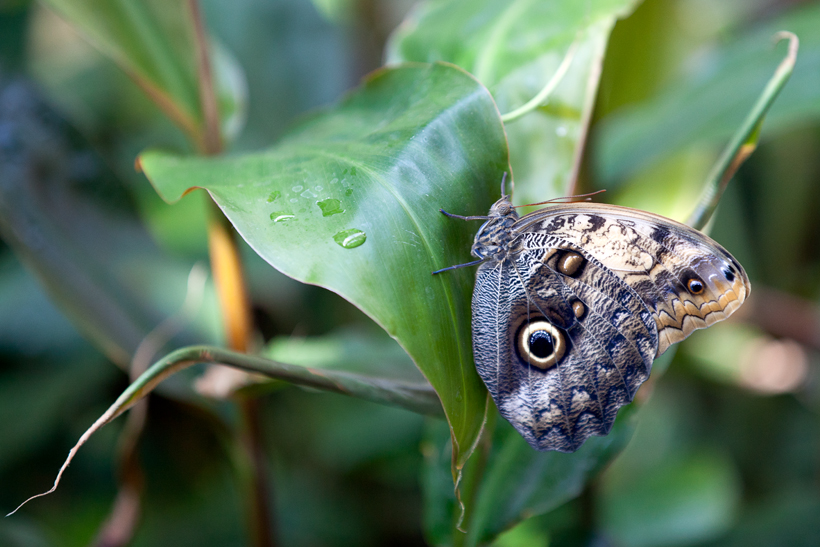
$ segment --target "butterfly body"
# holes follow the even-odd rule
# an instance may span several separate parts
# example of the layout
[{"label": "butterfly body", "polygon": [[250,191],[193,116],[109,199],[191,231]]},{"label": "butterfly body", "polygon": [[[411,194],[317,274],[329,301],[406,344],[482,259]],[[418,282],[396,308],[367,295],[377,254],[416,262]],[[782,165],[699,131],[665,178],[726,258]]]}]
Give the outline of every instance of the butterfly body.
[{"label": "butterfly body", "polygon": [[612,205],[580,203],[554,205],[519,218],[506,195],[492,206],[487,222],[478,230],[471,253],[483,261],[477,270],[472,306],[473,347],[477,369],[502,414],[535,449],[573,452],[590,436],[608,434],[619,408],[630,402],[649,374],[653,360],[675,342],[730,315],[744,301],[751,287],[741,265],[721,246],[698,231],[658,215]]}]

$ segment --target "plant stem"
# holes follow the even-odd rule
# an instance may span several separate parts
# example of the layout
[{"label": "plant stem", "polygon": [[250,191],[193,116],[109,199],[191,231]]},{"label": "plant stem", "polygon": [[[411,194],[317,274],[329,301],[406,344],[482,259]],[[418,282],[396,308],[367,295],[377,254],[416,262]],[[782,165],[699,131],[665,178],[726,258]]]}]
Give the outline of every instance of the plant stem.
[{"label": "plant stem", "polygon": [[249,472],[245,477],[248,500],[249,513],[247,517],[250,543],[255,546],[273,546],[275,534],[274,523],[270,517],[273,513],[273,504],[269,490],[269,477],[266,454],[264,449],[258,401],[251,397],[240,397],[237,402],[241,411],[240,442],[241,456],[245,461]]},{"label": "plant stem", "polygon": [[222,152],[223,146],[220,129],[220,121],[217,98],[214,87],[212,69],[210,59],[207,35],[201,15],[198,0],[188,0],[188,4],[194,29],[197,58],[197,69],[199,84],[199,93],[204,123],[202,145],[204,155],[216,155]]},{"label": "plant stem", "polygon": [[[219,297],[228,347],[239,352],[248,352],[252,330],[252,316],[243,269],[235,236],[230,223],[212,201],[208,229],[209,251],[217,292]],[[247,498],[249,532],[251,544],[257,547],[271,547],[273,542],[268,485],[268,473],[261,435],[259,407],[252,399],[241,395],[237,401],[241,417],[238,445],[250,473],[241,473]],[[220,120],[209,53],[208,40],[197,0],[187,0],[196,36],[197,61],[200,97],[204,123],[202,145],[204,155],[219,155],[223,149],[220,127]]]}]

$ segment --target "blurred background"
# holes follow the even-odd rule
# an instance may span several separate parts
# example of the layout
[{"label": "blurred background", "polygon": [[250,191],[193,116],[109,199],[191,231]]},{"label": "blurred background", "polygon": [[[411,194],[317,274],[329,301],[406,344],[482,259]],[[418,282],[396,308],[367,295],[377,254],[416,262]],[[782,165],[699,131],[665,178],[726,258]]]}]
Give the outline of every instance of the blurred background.
[{"label": "blurred background", "polygon": [[[795,72],[764,124],[759,148],[735,176],[710,231],[746,267],[753,285],[752,297],[735,319],[694,335],[682,345],[637,416],[637,431],[628,447],[577,500],[525,522],[496,540],[498,545],[581,545],[667,546],[682,545],[820,545],[820,359],[820,2],[789,0],[647,0],[615,27],[606,56],[582,174],[584,190],[608,189],[604,199],[671,215],[685,215],[720,150],[738,126],[782,56],[770,46],[773,32],[791,29],[802,41]],[[123,72],[44,5],[24,0],[0,0],[0,201],[4,243],[0,241],[0,508],[8,512],[26,497],[49,487],[69,448],[129,383],[123,367],[146,333],[182,307],[193,266],[207,263],[206,198],[198,192],[169,207],[134,168],[135,156],[148,146],[190,152],[186,139]],[[274,385],[258,398],[269,465],[275,533],[282,545],[423,545],[421,472],[424,417],[339,396]],[[411,0],[202,0],[207,27],[240,69],[236,83],[241,89],[232,153],[270,146],[303,113],[336,100],[381,64],[385,40],[413,7]],[[233,407],[203,398],[191,388],[190,374],[169,382],[153,397],[140,447],[144,511],[131,545],[247,545],[246,510],[236,484],[235,447],[224,425],[237,421]],[[368,349],[410,368],[409,358],[364,315],[335,294],[286,279],[243,246],[259,341],[319,336],[324,346],[307,346],[301,358],[310,362],[345,341],[366,340]],[[101,431],[80,451],[59,490],[0,523],[0,546],[71,546],[92,544],[117,492],[119,420]],[[222,344],[220,320],[211,282],[206,282],[195,318],[166,348],[192,343]],[[44,167],[35,182],[23,176],[28,160]]]}]

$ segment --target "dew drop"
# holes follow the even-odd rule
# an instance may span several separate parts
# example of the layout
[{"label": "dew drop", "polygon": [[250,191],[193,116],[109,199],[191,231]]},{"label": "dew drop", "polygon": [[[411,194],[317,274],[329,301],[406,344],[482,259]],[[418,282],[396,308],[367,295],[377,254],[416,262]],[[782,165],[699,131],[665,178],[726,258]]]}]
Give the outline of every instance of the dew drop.
[{"label": "dew drop", "polygon": [[354,193],[353,192],[352,188],[347,188],[345,192],[345,196],[350,196]]},{"label": "dew drop", "polygon": [[323,190],[323,186],[319,185],[315,185],[313,189],[317,191],[320,192]]},{"label": "dew drop", "polygon": [[297,193],[302,191],[304,187],[302,185],[298,185],[293,187],[292,186],[292,191]]},{"label": "dew drop", "polygon": [[330,198],[320,201],[316,203],[322,211],[322,216],[326,217],[341,213],[345,211],[341,206],[341,202],[339,200]]},{"label": "dew drop", "polygon": [[310,190],[305,190],[304,192],[299,195],[304,198],[308,198],[308,199],[317,197],[317,195]]},{"label": "dew drop", "polygon": [[337,184],[339,181],[339,179],[337,178],[333,178],[330,182],[330,184]]},{"label": "dew drop", "polygon": [[271,193],[270,194],[267,199],[267,202],[271,203],[272,202],[273,202],[280,197],[281,197],[281,193],[278,190]]},{"label": "dew drop", "polygon": [[567,135],[568,131],[566,127],[567,126],[559,125],[556,129],[555,131],[557,136],[561,137],[565,137]]},{"label": "dew drop", "polygon": [[295,217],[295,215],[286,212],[278,211],[270,213],[270,218],[275,222],[280,222],[285,221],[291,219]]},{"label": "dew drop", "polygon": [[290,198],[289,202],[290,201],[292,203],[297,203],[299,200],[296,198]]},{"label": "dew drop", "polygon": [[366,235],[363,231],[356,229],[350,229],[341,231],[334,235],[333,238],[336,243],[346,249],[353,249],[365,243],[366,239]]}]

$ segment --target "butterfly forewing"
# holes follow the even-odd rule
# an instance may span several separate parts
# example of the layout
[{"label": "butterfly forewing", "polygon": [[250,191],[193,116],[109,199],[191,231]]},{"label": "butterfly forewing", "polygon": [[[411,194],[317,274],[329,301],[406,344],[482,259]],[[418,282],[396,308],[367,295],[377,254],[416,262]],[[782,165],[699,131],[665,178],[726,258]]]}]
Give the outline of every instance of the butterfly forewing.
[{"label": "butterfly forewing", "polygon": [[[571,245],[578,246],[610,269],[638,293],[656,319],[659,337],[658,356],[672,344],[681,341],[697,329],[704,328],[726,318],[738,308],[749,294],[750,286],[746,273],[737,261],[721,246],[703,234],[689,227],[658,215],[613,205],[573,203],[559,205],[538,211],[519,220],[512,228],[513,233],[547,233]],[[700,283],[700,291],[692,291]]]}]

